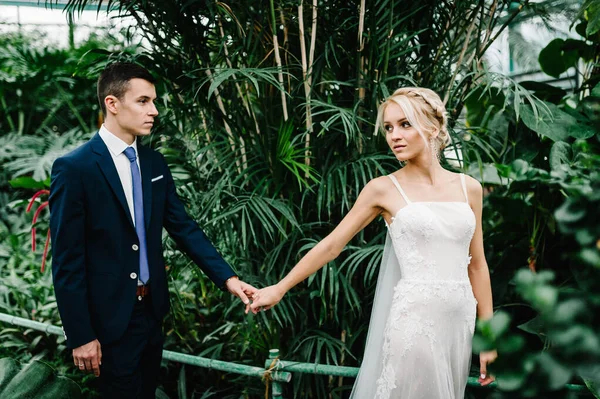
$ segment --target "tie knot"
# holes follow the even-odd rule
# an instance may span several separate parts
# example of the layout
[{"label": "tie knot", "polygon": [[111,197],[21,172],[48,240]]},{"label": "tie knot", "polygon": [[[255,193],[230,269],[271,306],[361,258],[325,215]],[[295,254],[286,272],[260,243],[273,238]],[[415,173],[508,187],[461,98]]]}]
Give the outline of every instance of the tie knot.
[{"label": "tie knot", "polygon": [[128,147],[124,150],[124,154],[126,155],[130,162],[134,162],[136,159],[136,153],[133,147]]}]

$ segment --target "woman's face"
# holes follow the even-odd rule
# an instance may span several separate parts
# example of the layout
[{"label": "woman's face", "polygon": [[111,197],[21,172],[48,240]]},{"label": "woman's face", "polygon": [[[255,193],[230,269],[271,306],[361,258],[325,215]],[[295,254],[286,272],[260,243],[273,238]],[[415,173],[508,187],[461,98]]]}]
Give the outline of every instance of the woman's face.
[{"label": "woman's face", "polygon": [[386,139],[388,144],[395,156],[400,161],[405,161],[413,159],[428,153],[428,149],[423,139],[414,127],[409,122],[400,106],[394,102],[390,102],[384,110],[383,119],[383,126],[386,133]]}]

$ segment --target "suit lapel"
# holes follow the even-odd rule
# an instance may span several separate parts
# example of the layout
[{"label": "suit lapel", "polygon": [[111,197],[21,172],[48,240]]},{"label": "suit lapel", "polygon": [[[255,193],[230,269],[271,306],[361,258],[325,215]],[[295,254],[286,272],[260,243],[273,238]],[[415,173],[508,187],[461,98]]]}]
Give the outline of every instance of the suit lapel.
[{"label": "suit lapel", "polygon": [[152,205],[152,181],[151,183],[152,176],[151,151],[146,147],[141,145],[138,140],[138,151],[141,170],[142,185],[144,209],[144,218],[146,230],[148,232],[151,215]]},{"label": "suit lapel", "polygon": [[98,155],[97,162],[102,172],[122,207],[132,227],[134,226],[120,179],[112,158],[108,150],[98,133],[91,140],[92,150]]}]

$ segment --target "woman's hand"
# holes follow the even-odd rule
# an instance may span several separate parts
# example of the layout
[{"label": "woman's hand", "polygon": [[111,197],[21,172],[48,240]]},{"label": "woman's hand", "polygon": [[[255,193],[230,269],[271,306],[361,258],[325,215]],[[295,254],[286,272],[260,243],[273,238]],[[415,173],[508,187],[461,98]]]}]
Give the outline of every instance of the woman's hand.
[{"label": "woman's hand", "polygon": [[252,313],[256,314],[260,311],[268,310],[275,305],[281,300],[285,293],[278,285],[274,285],[261,289],[254,293],[252,297],[253,302],[250,308]]},{"label": "woman's hand", "polygon": [[491,363],[495,361],[498,355],[496,350],[481,352],[479,356],[480,358],[480,376],[478,382],[483,386],[488,385],[496,379],[487,373],[487,366]]}]

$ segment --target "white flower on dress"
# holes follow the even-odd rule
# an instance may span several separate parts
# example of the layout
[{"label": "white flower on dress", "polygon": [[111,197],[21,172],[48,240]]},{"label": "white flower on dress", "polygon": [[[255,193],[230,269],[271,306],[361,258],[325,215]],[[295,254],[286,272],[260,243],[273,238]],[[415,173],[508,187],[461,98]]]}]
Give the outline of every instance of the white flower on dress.
[{"label": "white flower on dress", "polygon": [[389,399],[391,394],[392,390],[396,388],[395,381],[395,371],[390,363],[385,364],[380,377],[376,382],[377,389],[375,399]]}]

